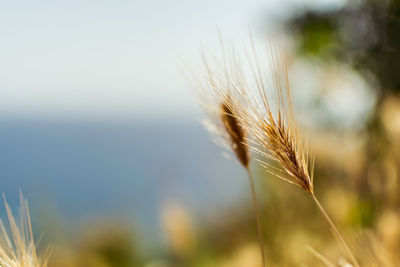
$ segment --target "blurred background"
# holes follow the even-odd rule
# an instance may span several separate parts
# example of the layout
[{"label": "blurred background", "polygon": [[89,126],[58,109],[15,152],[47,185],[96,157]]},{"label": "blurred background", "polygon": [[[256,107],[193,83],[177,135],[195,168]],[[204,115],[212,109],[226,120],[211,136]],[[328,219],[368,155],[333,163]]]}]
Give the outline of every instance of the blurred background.
[{"label": "blurred background", "polygon": [[[220,52],[218,32],[240,44],[248,42],[251,33],[256,43],[262,44],[270,34],[283,35],[288,39],[293,59],[289,67],[297,111],[310,143],[310,148],[316,160],[315,185],[319,197],[360,258],[376,266],[396,266],[400,244],[399,190],[400,152],[400,2],[396,0],[370,0],[168,1],[8,1],[0,9],[0,92],[0,186],[14,210],[19,206],[18,193],[20,189],[29,201],[36,237],[42,236],[40,248],[50,244],[54,252],[49,266],[260,266],[255,228],[246,172],[217,145],[200,123],[204,116],[197,104],[194,90],[182,75],[182,69],[196,69],[201,63],[199,52],[202,45],[218,56]],[[304,192],[269,175],[253,163],[260,205],[267,259],[272,266],[321,266],[320,261],[306,248],[311,247],[335,263],[339,263],[345,256],[318,212]],[[3,219],[6,211],[2,208],[0,213]]]}]

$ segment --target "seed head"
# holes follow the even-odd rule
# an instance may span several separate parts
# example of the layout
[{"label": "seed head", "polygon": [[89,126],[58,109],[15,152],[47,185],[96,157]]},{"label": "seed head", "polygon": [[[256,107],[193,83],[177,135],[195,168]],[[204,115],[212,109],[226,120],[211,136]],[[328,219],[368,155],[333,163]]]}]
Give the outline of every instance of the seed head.
[{"label": "seed head", "polygon": [[202,53],[203,57],[203,67],[205,79],[200,82],[201,93],[200,95],[201,105],[203,109],[208,115],[208,119],[205,124],[207,129],[215,135],[219,144],[227,148],[233,152],[242,166],[248,168],[250,159],[246,137],[247,131],[240,123],[234,111],[239,108],[240,103],[236,101],[239,99],[234,94],[233,84],[228,76],[222,75],[217,75],[217,73],[211,70],[206,57]]},{"label": "seed head", "polygon": [[11,237],[8,233],[2,221],[0,219],[0,235],[1,239],[0,248],[0,267],[47,267],[48,252],[44,253],[44,257],[40,257],[37,253],[36,245],[34,241],[30,217],[27,201],[23,199],[21,194],[21,199],[20,216],[19,220],[16,220],[13,215],[11,209],[4,198],[7,214],[11,232]]},{"label": "seed head", "polygon": [[234,114],[229,104],[229,98],[225,102],[221,103],[221,120],[225,128],[225,129],[229,136],[232,150],[235,154],[239,161],[243,166],[247,168],[249,163],[248,147],[247,147],[245,139],[245,131]]},{"label": "seed head", "polygon": [[[235,87],[236,91],[240,93],[240,100],[235,100],[243,105],[236,105],[233,111],[234,115],[238,118],[240,125],[255,138],[249,144],[250,148],[257,152],[262,157],[258,159],[262,165],[271,173],[286,181],[301,187],[310,194],[313,195],[313,183],[312,172],[309,171],[309,166],[307,149],[302,139],[301,132],[296,121],[292,100],[287,67],[287,59],[282,49],[274,48],[270,43],[269,64],[272,71],[272,86],[268,88],[266,73],[268,73],[263,67],[261,61],[262,57],[257,54],[253,44],[253,59],[250,63],[252,77],[237,83]],[[277,163],[272,165],[271,161]],[[243,73],[246,71],[239,71]]]}]

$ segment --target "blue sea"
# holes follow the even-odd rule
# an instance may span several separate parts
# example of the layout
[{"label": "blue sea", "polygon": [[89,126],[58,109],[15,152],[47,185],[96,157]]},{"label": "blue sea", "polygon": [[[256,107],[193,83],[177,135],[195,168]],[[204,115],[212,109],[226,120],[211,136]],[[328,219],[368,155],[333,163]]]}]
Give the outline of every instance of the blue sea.
[{"label": "blue sea", "polygon": [[[247,180],[244,172],[233,159],[229,159],[223,156],[223,150],[213,142],[205,129],[196,121],[184,120],[122,121],[74,120],[6,119],[0,119],[0,191],[4,192],[8,201],[14,209],[18,207],[20,189],[30,204],[33,221],[38,223],[55,216],[65,224],[74,227],[91,218],[121,218],[134,224],[141,232],[150,234],[152,240],[160,240],[160,212],[166,201],[180,202],[194,218],[201,218],[235,204],[243,197]],[[0,214],[4,215],[4,206],[0,205]]]}]

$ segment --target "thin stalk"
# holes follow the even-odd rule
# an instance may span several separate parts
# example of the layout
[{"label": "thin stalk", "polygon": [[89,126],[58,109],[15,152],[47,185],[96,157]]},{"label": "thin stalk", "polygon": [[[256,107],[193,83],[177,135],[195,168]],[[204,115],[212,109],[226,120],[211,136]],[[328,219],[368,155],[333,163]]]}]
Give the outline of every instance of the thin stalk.
[{"label": "thin stalk", "polygon": [[262,235],[261,224],[259,209],[258,207],[256,193],[252,174],[249,167],[246,167],[247,171],[251,190],[252,199],[255,216],[257,228],[258,237],[259,245],[260,250],[262,259],[262,266],[264,267],[266,266],[265,253]]},{"label": "thin stalk", "polygon": [[344,239],[340,233],[337,229],[335,225],[328,215],[314,194],[312,194],[312,197],[314,201],[326,220],[329,224],[332,230],[336,236],[339,240],[341,244],[344,248],[351,259],[353,263],[356,267],[360,267],[360,266],[355,258],[347,244]]}]

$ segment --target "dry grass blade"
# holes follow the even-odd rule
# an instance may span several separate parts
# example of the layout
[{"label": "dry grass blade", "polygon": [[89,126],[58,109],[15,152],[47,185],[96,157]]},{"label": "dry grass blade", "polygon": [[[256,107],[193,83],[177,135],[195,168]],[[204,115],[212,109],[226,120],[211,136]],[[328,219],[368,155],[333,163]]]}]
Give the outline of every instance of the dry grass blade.
[{"label": "dry grass blade", "polygon": [[[357,251],[360,256],[361,261],[361,265],[365,267],[381,267],[398,266],[398,264],[394,264],[386,252],[383,248],[378,238],[374,236],[373,232],[367,230],[363,230],[362,232],[357,233],[353,242]],[[335,264],[317,251],[311,247],[308,247],[307,250],[328,267],[333,267],[338,266]],[[341,266],[353,266],[348,262],[340,258],[337,263]]]},{"label": "dry grass blade", "polygon": [[47,267],[48,251],[44,253],[43,257],[38,256],[36,245],[34,241],[28,205],[26,200],[23,199],[21,194],[20,219],[17,221],[12,213],[11,209],[4,198],[11,234],[11,239],[2,221],[0,220],[1,237],[0,250],[0,267]]},{"label": "dry grass blade", "polygon": [[313,248],[311,247],[307,247],[308,251],[312,254],[319,260],[328,267],[335,267],[335,264],[330,261],[325,257]]}]

